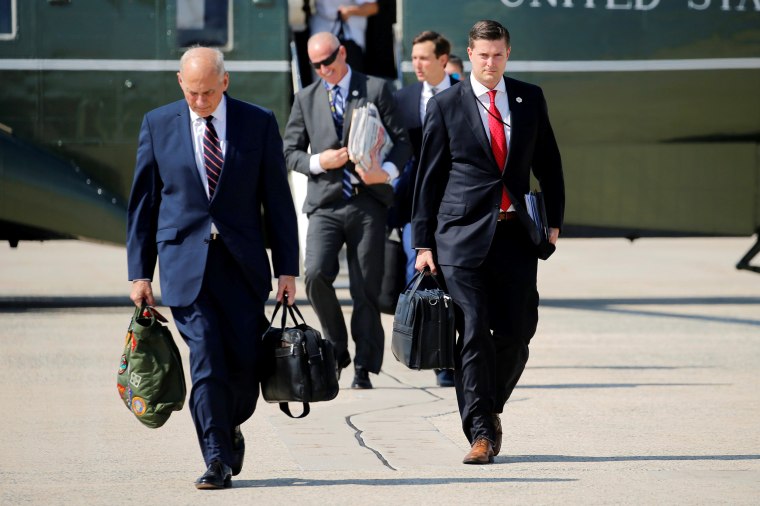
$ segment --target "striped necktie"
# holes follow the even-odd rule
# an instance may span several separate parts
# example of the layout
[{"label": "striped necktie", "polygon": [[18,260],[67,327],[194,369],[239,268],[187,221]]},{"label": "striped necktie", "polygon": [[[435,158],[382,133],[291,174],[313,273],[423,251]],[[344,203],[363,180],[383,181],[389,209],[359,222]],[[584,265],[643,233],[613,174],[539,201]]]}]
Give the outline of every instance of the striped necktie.
[{"label": "striped necktie", "polygon": [[223,155],[217,133],[212,122],[213,116],[208,116],[204,118],[206,122],[203,139],[203,149],[204,165],[208,182],[209,198],[212,198],[217,187],[223,163]]},{"label": "striped necktie", "polygon": [[[340,86],[336,85],[332,89],[330,94],[331,108],[331,112],[337,136],[342,142],[343,134],[344,106]],[[353,186],[351,180],[350,171],[344,166],[342,180],[342,195],[344,199],[350,199],[353,194]]]}]

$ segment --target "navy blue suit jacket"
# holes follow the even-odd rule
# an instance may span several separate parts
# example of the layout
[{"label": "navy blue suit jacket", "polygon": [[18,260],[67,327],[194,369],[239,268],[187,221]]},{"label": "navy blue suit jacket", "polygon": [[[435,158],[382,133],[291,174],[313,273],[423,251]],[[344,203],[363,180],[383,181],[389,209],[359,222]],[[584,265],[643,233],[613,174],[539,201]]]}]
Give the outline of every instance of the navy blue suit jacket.
[{"label": "navy blue suit jacket", "polygon": [[218,229],[226,246],[242,268],[248,283],[261,300],[268,298],[272,277],[263,231],[266,226],[275,276],[298,274],[298,246],[296,216],[287,178],[280,135],[274,114],[267,109],[227,97],[227,144],[224,163],[215,194],[209,202],[194,157],[188,105],[183,99],[146,113],[141,127],[133,185],[128,207],[127,246],[129,279],[152,279],[157,257],[160,263],[162,303],[175,307],[187,306],[195,300],[201,288],[209,245],[208,241],[212,219]]},{"label": "navy blue suit jacket", "polygon": [[[420,104],[423,88],[423,82],[416,82],[397,90],[394,94],[398,111],[402,125],[407,131],[412,149],[412,164],[403,168],[394,189],[394,218],[397,223],[391,223],[391,226],[402,226],[411,221],[412,204],[415,180],[417,175],[422,143],[422,119],[420,115]],[[447,75],[451,86],[455,85],[458,81]]]}]

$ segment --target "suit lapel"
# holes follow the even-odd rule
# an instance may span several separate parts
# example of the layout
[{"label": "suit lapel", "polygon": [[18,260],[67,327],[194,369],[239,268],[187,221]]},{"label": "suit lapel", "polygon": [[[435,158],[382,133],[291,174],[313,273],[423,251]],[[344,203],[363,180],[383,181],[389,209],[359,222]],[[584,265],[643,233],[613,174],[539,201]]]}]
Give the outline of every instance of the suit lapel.
[{"label": "suit lapel", "polygon": [[238,110],[228,95],[226,98],[226,126],[225,124],[226,148],[224,154],[224,159],[216,190],[211,200],[213,201],[216,196],[224,185],[224,181],[231,177],[226,175],[235,166],[234,161],[242,142],[242,128],[236,128],[238,116],[237,115]]},{"label": "suit lapel", "polygon": [[491,162],[494,167],[497,167],[496,161],[493,155],[488,137],[485,131],[479,109],[482,106],[477,103],[477,97],[475,97],[474,92],[468,78],[462,82],[459,92],[461,99],[464,116],[469,128],[474,134],[476,139],[483,150],[486,156]]},{"label": "suit lapel", "polygon": [[[511,84],[510,79],[504,78],[508,101],[510,114],[509,118],[510,130],[510,134],[508,142],[508,147],[506,164],[508,167],[510,158],[512,158],[512,148],[521,146],[520,142],[514,139],[519,139],[520,131],[520,119],[522,112],[522,97],[518,96],[517,92]],[[506,167],[503,175],[507,174]],[[504,120],[507,121],[506,117]]]},{"label": "suit lapel", "polygon": [[423,85],[420,81],[416,85],[415,93],[411,94],[411,99],[404,106],[405,110],[412,112],[412,119],[410,128],[422,128],[422,122],[420,116],[420,104],[422,97]]},{"label": "suit lapel", "polygon": [[194,174],[190,177],[197,182],[202,193],[205,194],[204,183],[201,179],[196,160],[193,142],[193,136],[187,103],[183,99],[179,104],[179,108],[175,119],[177,132],[179,132],[179,154],[185,161],[181,164],[187,167]]},{"label": "suit lapel", "polygon": [[347,145],[350,128],[352,114],[354,109],[363,105],[366,100],[367,95],[366,80],[359,78],[357,71],[352,71],[348,95],[346,99],[344,111],[343,136],[341,142],[343,146]]},{"label": "suit lapel", "polygon": [[[314,112],[316,118],[320,118],[315,122],[319,125],[329,125],[327,136],[331,137],[335,140],[328,143],[332,146],[340,141],[335,130],[331,109],[330,96],[324,85],[330,85],[321,79],[314,89],[314,99],[313,103],[316,108]],[[345,118],[345,111],[344,113],[344,120]]]}]

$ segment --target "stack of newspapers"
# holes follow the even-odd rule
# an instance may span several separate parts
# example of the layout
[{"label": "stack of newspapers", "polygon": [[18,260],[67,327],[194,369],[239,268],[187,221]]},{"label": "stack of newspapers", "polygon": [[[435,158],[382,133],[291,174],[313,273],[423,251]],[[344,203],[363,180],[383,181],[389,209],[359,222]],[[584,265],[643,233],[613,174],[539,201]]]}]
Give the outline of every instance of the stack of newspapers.
[{"label": "stack of newspapers", "polygon": [[348,153],[351,160],[365,170],[369,170],[373,159],[377,159],[377,166],[381,165],[393,146],[393,142],[388,135],[382,123],[378,109],[373,103],[369,102],[366,106],[358,107],[352,111],[351,128],[348,141]]}]

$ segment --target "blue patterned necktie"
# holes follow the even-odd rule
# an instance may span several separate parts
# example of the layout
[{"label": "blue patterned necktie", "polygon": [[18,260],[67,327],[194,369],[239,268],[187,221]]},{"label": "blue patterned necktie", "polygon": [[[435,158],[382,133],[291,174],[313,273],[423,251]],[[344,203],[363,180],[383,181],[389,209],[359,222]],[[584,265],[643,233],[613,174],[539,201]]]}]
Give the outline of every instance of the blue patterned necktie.
[{"label": "blue patterned necktie", "polygon": [[[338,138],[342,141],[343,135],[344,107],[340,86],[336,85],[332,89],[330,94],[331,102],[331,111],[334,124]],[[343,168],[342,187],[342,194],[345,199],[349,199],[353,194],[353,186],[351,182],[350,171],[345,167]]]}]

